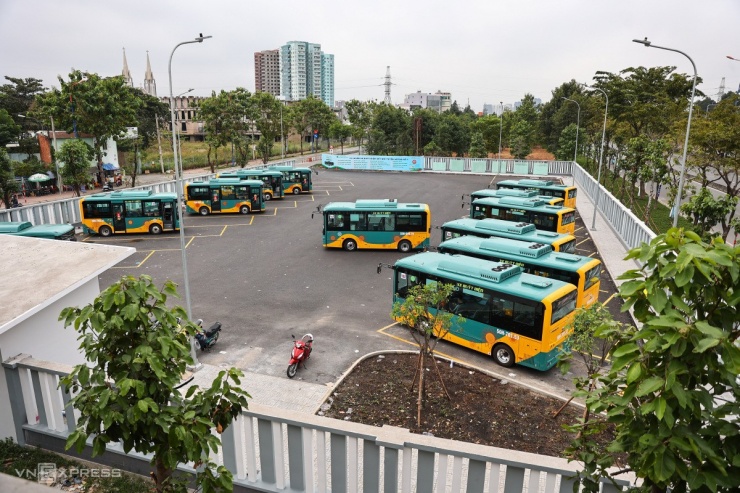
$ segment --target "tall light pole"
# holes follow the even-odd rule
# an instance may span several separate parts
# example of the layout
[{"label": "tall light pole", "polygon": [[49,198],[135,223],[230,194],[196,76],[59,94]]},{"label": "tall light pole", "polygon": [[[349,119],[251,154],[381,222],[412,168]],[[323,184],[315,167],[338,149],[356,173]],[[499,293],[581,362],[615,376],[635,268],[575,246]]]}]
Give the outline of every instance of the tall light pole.
[{"label": "tall light pole", "polygon": [[498,159],[500,160],[501,158],[502,144],[502,126],[504,110],[503,106],[503,102],[501,100],[500,104],[501,106],[500,125],[499,146]]},{"label": "tall light pole", "polygon": [[281,139],[281,159],[285,158],[284,132],[283,129],[283,112],[284,98],[282,95],[277,98],[280,102],[280,117]]},{"label": "tall light pole", "polygon": [[[171,68],[173,55],[178,47],[185,44],[196,43],[202,43],[204,39],[212,38],[209,36],[204,36],[201,34],[193,40],[179,43],[173,49],[170,56],[168,67],[171,117],[174,166],[176,174],[177,215],[180,219],[180,227],[179,231],[183,272],[183,279],[185,288],[186,306],[189,319],[192,319],[192,313],[185,245],[185,232],[184,215],[182,209],[182,196],[183,190],[182,175],[182,171],[178,165],[177,138],[175,124],[175,115]],[[194,345],[191,340],[191,355],[196,365],[198,364],[197,356],[195,350]]]},{"label": "tall light pole", "polygon": [[602,167],[604,147],[605,145],[605,132],[607,119],[608,105],[608,97],[605,91],[595,87],[584,86],[586,87],[600,92],[604,95],[605,99],[604,121],[602,135],[602,140],[599,158],[599,163],[597,177],[597,189],[598,193],[595,201],[591,229],[596,231],[595,224],[598,206],[600,199],[602,193],[600,189],[600,178]]},{"label": "tall light pole", "polygon": [[[574,163],[578,164],[577,163],[578,137],[579,135],[580,119],[580,104],[576,101],[572,99],[566,97],[562,97],[562,99],[575,103],[577,106],[577,125],[576,136],[574,156]],[[574,175],[572,172],[573,184],[575,186]]]},{"label": "tall light pole", "polygon": [[[678,223],[678,218],[683,190],[688,146],[691,123],[697,76],[697,70],[694,61],[685,53],[680,50],[654,45],[646,38],[643,40],[634,39],[633,42],[642,44],[646,47],[650,47],[679,53],[688,58],[692,65],[694,73],[687,125],[681,166],[678,192],[675,201],[673,219],[673,227],[677,227]],[[734,60],[735,59],[729,56],[727,57]]]}]

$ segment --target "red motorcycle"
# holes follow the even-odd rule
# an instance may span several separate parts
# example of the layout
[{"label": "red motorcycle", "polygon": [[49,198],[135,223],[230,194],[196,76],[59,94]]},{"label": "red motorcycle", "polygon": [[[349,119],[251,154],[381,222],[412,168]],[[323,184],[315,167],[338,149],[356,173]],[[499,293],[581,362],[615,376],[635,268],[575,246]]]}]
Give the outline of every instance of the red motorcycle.
[{"label": "red motorcycle", "polygon": [[292,335],[294,347],[291,352],[291,356],[288,368],[287,369],[287,377],[292,378],[296,375],[299,364],[303,363],[305,369],[305,361],[309,359],[312,349],[313,338],[312,334],[308,333],[298,340]]}]

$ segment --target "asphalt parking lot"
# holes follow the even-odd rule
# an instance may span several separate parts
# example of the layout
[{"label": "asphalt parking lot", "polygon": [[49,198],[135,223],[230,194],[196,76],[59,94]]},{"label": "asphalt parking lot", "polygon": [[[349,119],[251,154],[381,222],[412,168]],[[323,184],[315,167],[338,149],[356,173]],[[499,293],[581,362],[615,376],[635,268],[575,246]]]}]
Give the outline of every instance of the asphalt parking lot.
[{"label": "asphalt parking lot", "polygon": [[[218,366],[235,366],[247,371],[284,377],[291,347],[291,334],[299,337],[308,331],[315,337],[314,352],[306,370],[300,369],[297,377],[313,383],[328,384],[336,381],[361,355],[380,350],[414,348],[404,329],[393,322],[389,315],[392,301],[390,269],[376,274],[377,263],[392,264],[404,254],[394,251],[345,251],[324,249],[321,240],[322,221],[320,214],[310,217],[317,207],[335,201],[394,198],[402,202],[422,202],[430,204],[433,226],[468,215],[468,204],[461,206],[461,195],[489,186],[490,177],[465,174],[391,173],[328,171],[321,170],[314,178],[314,193],[267,202],[266,213],[245,215],[185,216],[186,247],[193,317],[203,319],[206,326],[216,320],[224,324],[221,338],[210,352],[198,354],[202,362]],[[108,238],[85,236],[82,240],[136,247],[136,254],[100,276],[101,289],[107,287],[124,275],[150,275],[159,283],[169,279],[183,286],[179,235],[174,232],[160,235],[131,235]],[[521,367],[501,368],[488,357],[442,341],[437,350],[454,359],[487,369],[503,378],[520,378],[557,393],[572,389],[570,379],[553,370],[543,373]],[[604,271],[600,296],[614,314],[620,313],[615,285]],[[576,224],[577,254],[599,256],[579,217]],[[432,246],[440,244],[441,231],[432,229]],[[185,305],[183,287],[178,304]]]}]

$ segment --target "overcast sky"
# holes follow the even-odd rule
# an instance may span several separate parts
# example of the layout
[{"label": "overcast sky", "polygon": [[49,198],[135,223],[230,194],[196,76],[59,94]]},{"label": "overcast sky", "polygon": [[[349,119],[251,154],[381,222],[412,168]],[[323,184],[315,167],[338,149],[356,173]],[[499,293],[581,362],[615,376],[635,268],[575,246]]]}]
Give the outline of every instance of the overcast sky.
[{"label": "overcast sky", "polygon": [[66,80],[72,68],[107,76],[122,74],[124,48],[135,86],[142,87],[148,50],[159,96],[169,95],[168,60],[174,46],[202,34],[214,37],[201,43],[179,46],[172,61],[173,94],[194,88],[193,95],[209,96],[211,91],[241,87],[254,91],[254,52],[277,48],[291,40],[319,43],[323,51],[335,55],[335,100],[383,100],[386,66],[391,66],[393,103],[402,103],[405,94],[419,90],[423,92],[449,91],[463,108],[468,102],[477,113],[485,103],[512,103],[528,93],[547,102],[553,89],[566,81],[590,82],[597,71],[618,72],[631,66],[676,66],[679,73],[694,74],[689,60],[681,54],[637,45],[631,39],[648,37],[654,44],[681,50],[693,58],[703,82],[698,88],[715,99],[724,77],[726,89],[736,91],[740,82],[740,62],[729,60],[727,54],[740,59],[740,0],[485,0],[371,0],[258,1],[236,0],[124,0],[0,0],[0,76],[40,78],[47,87],[58,86],[57,75]]}]

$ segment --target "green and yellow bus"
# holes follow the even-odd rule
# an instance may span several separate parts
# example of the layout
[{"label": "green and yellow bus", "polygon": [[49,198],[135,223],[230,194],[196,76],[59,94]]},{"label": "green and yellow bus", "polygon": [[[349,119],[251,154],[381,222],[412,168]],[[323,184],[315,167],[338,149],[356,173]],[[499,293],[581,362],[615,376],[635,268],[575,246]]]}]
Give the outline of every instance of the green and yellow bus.
[{"label": "green and yellow bus", "polygon": [[263,197],[263,182],[259,180],[241,180],[237,178],[217,178],[203,182],[193,182],[185,184],[185,198],[186,212],[190,214],[199,214],[204,216],[213,213],[235,213],[248,214],[252,212],[262,212],[266,209]]},{"label": "green and yellow bus", "polygon": [[283,178],[283,190],[285,194],[292,194],[296,195],[312,191],[313,187],[312,182],[312,170],[309,168],[295,168],[288,166],[272,166],[266,169],[269,170],[282,172]]},{"label": "green and yellow bus", "polygon": [[175,193],[155,193],[150,190],[144,191],[118,191],[95,194],[81,198],[79,202],[80,212],[84,232],[97,234],[107,237],[113,234],[128,233],[145,233],[158,234],[164,231],[174,231],[179,230],[179,215],[177,209],[177,197]]},{"label": "green and yellow bus", "polygon": [[517,223],[496,219],[477,219],[463,218],[445,223],[440,227],[442,231],[442,241],[463,236],[473,236],[483,238],[497,237],[544,244],[549,245],[556,251],[566,253],[575,253],[576,239],[573,235],[537,230],[534,225],[527,223]]},{"label": "green and yellow bus", "polygon": [[564,201],[562,198],[554,197],[550,196],[538,195],[536,191],[532,190],[525,190],[503,189],[494,190],[488,189],[482,189],[470,194],[472,204],[473,200],[490,197],[504,197],[508,196],[517,197],[529,198],[541,200],[550,205],[563,205]]},{"label": "green and yellow bus", "polygon": [[474,200],[471,206],[470,217],[474,219],[491,218],[500,219],[515,222],[526,222],[534,224],[537,229],[567,234],[574,234],[575,228],[575,210],[567,207],[547,205],[545,201],[518,197],[490,197]]},{"label": "green and yellow bus", "polygon": [[323,246],[327,248],[342,248],[348,251],[353,251],[359,248],[386,249],[396,249],[404,253],[416,249],[423,249],[429,247],[431,224],[431,213],[428,205],[419,203],[399,203],[395,200],[358,200],[353,203],[329,203],[323,209]]},{"label": "green and yellow bus", "polygon": [[598,259],[553,251],[552,246],[539,243],[525,242],[503,238],[481,238],[470,236],[462,236],[441,243],[438,248],[439,253],[455,254],[518,265],[528,274],[559,280],[573,284],[577,289],[577,307],[587,307],[598,301],[602,263]]},{"label": "green and yellow bus", "polygon": [[573,186],[561,185],[549,180],[523,179],[518,180],[503,180],[495,184],[498,189],[507,189],[530,190],[536,191],[538,195],[542,195],[555,197],[564,199],[564,207],[576,208],[577,187]]},{"label": "green and yellow bus", "polygon": [[410,287],[435,283],[452,284],[455,288],[444,310],[453,315],[451,330],[442,337],[451,342],[492,356],[499,365],[510,367],[515,363],[543,371],[552,368],[557,362],[569,334],[568,326],[574,317],[577,295],[575,285],[553,279],[547,279],[523,273],[521,267],[458,255],[449,255],[433,252],[424,252],[398,260],[394,266],[393,289],[393,302],[403,302]]},{"label": "green and yellow bus", "polygon": [[263,197],[265,201],[276,199],[280,199],[284,197],[283,185],[282,184],[283,176],[281,172],[277,171],[258,169],[240,169],[235,171],[225,172],[218,174],[216,178],[237,178],[243,180],[261,180],[263,183]]}]

